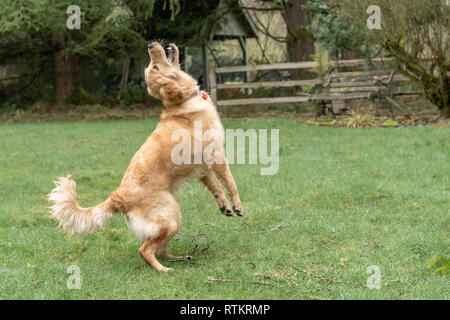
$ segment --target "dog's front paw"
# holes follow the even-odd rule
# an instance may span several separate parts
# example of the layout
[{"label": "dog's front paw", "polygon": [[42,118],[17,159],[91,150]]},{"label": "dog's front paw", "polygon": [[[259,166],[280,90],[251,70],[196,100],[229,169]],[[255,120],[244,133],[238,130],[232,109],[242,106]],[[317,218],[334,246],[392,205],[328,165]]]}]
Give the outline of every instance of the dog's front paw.
[{"label": "dog's front paw", "polygon": [[238,215],[239,216],[244,216],[244,211],[241,204],[237,204],[239,205],[233,205],[233,209],[234,213]]},{"label": "dog's front paw", "polygon": [[220,207],[220,209],[221,213],[227,216],[233,216],[234,214],[230,207],[223,205],[225,206]]}]

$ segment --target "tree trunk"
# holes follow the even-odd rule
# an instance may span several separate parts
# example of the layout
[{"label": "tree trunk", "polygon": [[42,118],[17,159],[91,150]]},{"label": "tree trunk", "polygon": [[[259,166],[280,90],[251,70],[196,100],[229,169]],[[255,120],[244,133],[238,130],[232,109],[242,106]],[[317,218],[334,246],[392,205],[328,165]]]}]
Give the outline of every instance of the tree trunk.
[{"label": "tree trunk", "polygon": [[56,103],[62,103],[78,88],[78,78],[77,61],[76,57],[70,49],[64,50],[64,33],[55,33],[52,38],[55,74],[56,84]]},{"label": "tree trunk", "polygon": [[426,98],[439,109],[440,115],[444,118],[450,118],[450,89],[449,80],[446,75],[439,78],[429,78],[422,77],[421,82],[423,86],[425,95]]},{"label": "tree trunk", "polygon": [[130,61],[130,57],[128,54],[124,59],[123,67],[122,72],[122,76],[120,86],[120,91],[122,92],[126,92],[127,90],[127,84],[129,75]]},{"label": "tree trunk", "polygon": [[447,105],[447,106],[440,110],[440,113],[443,118],[449,119],[450,117],[450,104]]},{"label": "tree trunk", "polygon": [[348,60],[355,59],[356,55],[356,54],[355,50],[348,49],[344,48],[342,48],[341,51],[341,60]]},{"label": "tree trunk", "polygon": [[[306,28],[310,23],[309,18],[307,14],[307,10],[302,7],[308,0],[289,0],[285,6],[284,13],[288,33],[287,36],[287,42],[288,58],[290,62],[308,61],[312,61],[311,55],[315,53],[314,43],[314,39],[312,35]],[[294,76],[294,79],[298,79],[304,76],[305,70],[299,70]]]},{"label": "tree trunk", "polygon": [[443,111],[441,114],[442,116],[448,119],[450,118],[450,70],[450,64],[447,68],[446,78],[447,80],[447,92],[448,96],[447,104]]},{"label": "tree trunk", "polygon": [[447,68],[442,68],[441,70],[440,83],[442,88],[441,91],[442,101],[440,106],[438,106],[440,111],[441,116],[449,120],[450,116],[450,80],[449,75],[447,72]]}]

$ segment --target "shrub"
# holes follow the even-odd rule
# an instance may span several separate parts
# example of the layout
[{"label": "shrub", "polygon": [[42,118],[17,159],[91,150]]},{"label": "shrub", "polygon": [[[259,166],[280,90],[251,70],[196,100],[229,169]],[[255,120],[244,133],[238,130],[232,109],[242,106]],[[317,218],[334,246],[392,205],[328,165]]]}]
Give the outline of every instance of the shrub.
[{"label": "shrub", "polygon": [[372,108],[370,107],[366,108],[366,110],[360,105],[355,107],[351,110],[351,115],[349,116],[351,117],[346,120],[346,126],[349,128],[364,128],[375,127],[377,124],[372,114]]}]

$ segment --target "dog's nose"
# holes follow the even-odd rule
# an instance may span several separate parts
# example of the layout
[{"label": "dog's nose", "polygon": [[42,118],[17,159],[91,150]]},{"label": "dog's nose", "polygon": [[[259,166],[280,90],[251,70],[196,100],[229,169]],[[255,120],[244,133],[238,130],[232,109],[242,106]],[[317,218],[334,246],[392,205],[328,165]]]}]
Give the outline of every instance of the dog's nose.
[{"label": "dog's nose", "polygon": [[153,43],[149,44],[148,45],[148,49],[151,49],[149,50],[153,49],[154,45]]}]

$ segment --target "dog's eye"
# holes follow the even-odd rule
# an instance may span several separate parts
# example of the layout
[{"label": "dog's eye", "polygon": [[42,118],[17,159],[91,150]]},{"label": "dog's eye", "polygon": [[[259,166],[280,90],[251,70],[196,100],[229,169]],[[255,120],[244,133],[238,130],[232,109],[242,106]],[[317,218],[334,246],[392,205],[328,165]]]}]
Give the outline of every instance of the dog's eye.
[{"label": "dog's eye", "polygon": [[153,69],[158,70],[159,70],[159,68],[156,64],[155,66],[154,64]]}]

